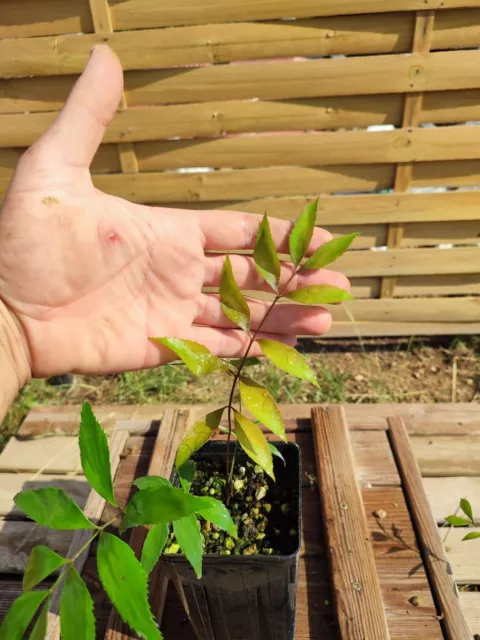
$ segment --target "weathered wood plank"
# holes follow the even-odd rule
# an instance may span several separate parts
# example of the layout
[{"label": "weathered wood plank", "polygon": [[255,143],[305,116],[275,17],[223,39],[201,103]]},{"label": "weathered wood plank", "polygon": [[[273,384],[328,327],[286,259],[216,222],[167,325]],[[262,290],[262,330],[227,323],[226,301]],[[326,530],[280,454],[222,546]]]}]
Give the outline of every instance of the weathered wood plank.
[{"label": "weathered wood plank", "polygon": [[[379,581],[377,573],[361,496],[355,475],[355,464],[344,413],[341,408],[332,406],[327,409],[313,409],[312,414],[312,425],[317,465],[317,471],[323,516],[326,523],[326,537],[329,553],[337,615],[343,636],[354,639],[375,638],[384,640],[390,637],[384,613]],[[346,554],[342,551],[346,547],[351,552]]]},{"label": "weathered wood plank", "polygon": [[461,592],[459,595],[462,608],[472,633],[473,634],[480,634],[480,596],[479,592]]},{"label": "weathered wood plank", "polygon": [[434,518],[438,524],[444,524],[446,516],[453,514],[458,510],[460,498],[467,498],[471,503],[475,519],[480,519],[480,477],[474,477],[462,476],[454,477],[450,476],[440,477],[423,477],[423,484]]},{"label": "weathered wood plank", "polygon": [[15,0],[2,0],[2,19],[0,25],[0,38],[13,38],[39,36],[81,32],[88,33],[94,30],[87,0],[43,0],[40,6],[37,0],[24,0],[20,3]]},{"label": "weathered wood plank", "polygon": [[471,436],[456,437],[452,436],[412,436],[411,441],[411,448],[421,470],[422,476],[480,476],[480,444],[479,439]]},{"label": "weathered wood plank", "polygon": [[463,541],[463,537],[468,533],[473,532],[480,532],[480,527],[471,527],[463,528],[445,528],[439,529],[442,541],[444,541],[445,552],[455,580],[457,584],[476,585],[480,584],[480,561],[477,552],[478,540]]},{"label": "weathered wood plank", "polygon": [[12,437],[0,455],[0,472],[5,472],[63,474],[72,474],[81,473],[80,455],[77,438],[71,437],[53,436],[47,439],[41,439],[26,441],[22,441]]},{"label": "weathered wood plank", "polygon": [[409,443],[407,432],[401,419],[397,418],[389,418],[389,434],[392,447],[402,480],[403,487],[417,533],[420,546],[438,608],[443,615],[442,622],[446,636],[451,640],[469,640],[471,636],[468,626],[462,613],[452,577],[448,570],[448,561],[438,531],[437,526],[432,516],[425,491],[423,487],[420,471]]},{"label": "weathered wood plank", "polygon": [[41,544],[46,545],[64,557],[67,553],[74,534],[70,531],[64,531],[54,530],[47,527],[42,527],[31,521],[0,520],[0,573],[23,573],[25,565],[34,546]]},{"label": "weathered wood plank", "polygon": [[468,335],[476,335],[480,333],[480,323],[427,322],[387,322],[383,321],[375,322],[357,322],[354,328],[351,322],[339,322],[337,321],[329,332],[327,337],[332,338],[358,337],[359,334],[363,337],[393,337],[413,335],[457,335],[461,334]]}]

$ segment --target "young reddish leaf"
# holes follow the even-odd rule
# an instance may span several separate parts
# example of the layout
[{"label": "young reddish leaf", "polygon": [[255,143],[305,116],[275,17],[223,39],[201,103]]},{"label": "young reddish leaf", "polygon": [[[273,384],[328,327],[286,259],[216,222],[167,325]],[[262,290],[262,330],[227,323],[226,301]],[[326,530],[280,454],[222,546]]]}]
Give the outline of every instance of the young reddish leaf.
[{"label": "young reddish leaf", "polygon": [[454,515],[450,515],[445,518],[445,519],[451,526],[456,527],[466,526],[470,525],[470,521],[467,520],[461,517]]},{"label": "young reddish leaf", "polygon": [[305,207],[303,212],[296,222],[294,227],[290,234],[289,239],[290,255],[295,268],[299,265],[307,251],[311,241],[315,227],[318,203],[318,198]]},{"label": "young reddish leaf", "polygon": [[25,512],[27,516],[41,525],[50,527],[54,529],[72,530],[73,529],[92,529],[96,526],[89,521],[78,506],[63,490],[52,487],[24,491],[16,495],[14,499],[16,505]]},{"label": "young reddish leaf", "polygon": [[116,536],[102,532],[100,536],[97,554],[97,563],[100,580],[108,596],[125,622],[140,635],[148,640],[161,640],[162,636],[156,624],[150,608],[148,598],[147,575],[132,549],[128,545]]},{"label": "young reddish leaf", "polygon": [[44,640],[47,636],[48,613],[50,604],[50,598],[47,598],[42,607],[41,612],[35,624],[31,634],[29,640]]},{"label": "young reddish leaf", "polygon": [[71,566],[68,571],[62,590],[60,602],[60,616],[61,636],[62,640],[95,640],[95,620],[93,612],[93,601],[84,580],[79,574],[75,567]]},{"label": "young reddish leaf", "polygon": [[202,344],[189,340],[184,340],[177,338],[150,338],[151,341],[165,346],[175,353],[184,363],[191,372],[196,375],[206,375],[218,371],[228,371],[228,367],[227,363],[216,357]]},{"label": "young reddish leaf", "polygon": [[300,288],[285,295],[285,297],[299,303],[311,305],[336,304],[348,300],[354,299],[350,293],[337,287],[330,285],[311,285],[306,287]]},{"label": "young reddish leaf", "polygon": [[81,421],[79,435],[79,443],[82,468],[87,480],[96,492],[108,502],[114,506],[118,506],[115,500],[111,474],[110,457],[107,438],[104,431],[96,419],[89,403],[85,402],[82,407],[81,416]]},{"label": "young reddish leaf", "polygon": [[468,541],[466,540],[476,539],[480,538],[480,532],[473,532],[466,534],[462,539],[462,541]]},{"label": "young reddish leaf", "polygon": [[237,538],[238,536],[237,529],[232,519],[228,510],[222,502],[211,497],[207,496],[208,497],[196,497],[196,513],[216,526],[228,532],[232,537]]},{"label": "young reddish leaf", "polygon": [[194,513],[191,515],[173,522],[173,530],[178,543],[182,551],[187,558],[195,572],[196,576],[200,579],[202,575],[202,558],[203,554],[202,537],[198,521]]},{"label": "young reddish leaf", "polygon": [[257,342],[260,346],[263,352],[270,360],[273,364],[282,370],[301,379],[303,379],[317,386],[318,384],[315,374],[305,359],[297,350],[292,347],[279,342],[267,339],[258,339]]},{"label": "young reddish leaf", "polygon": [[177,451],[175,464],[178,469],[197,451],[211,438],[219,426],[225,407],[223,407],[208,414],[202,419],[194,424],[186,433]]},{"label": "young reddish leaf", "polygon": [[472,508],[470,503],[467,499],[463,498],[460,501],[460,507],[467,517],[473,522],[473,513]]},{"label": "young reddish leaf", "polygon": [[48,591],[29,591],[24,593],[15,600],[8,610],[4,619],[0,627],[0,640],[22,640],[26,630],[38,609],[44,600],[50,595]]},{"label": "young reddish leaf", "polygon": [[143,546],[141,558],[141,563],[146,573],[149,574],[155,566],[164,548],[169,534],[168,523],[160,523],[151,527],[147,535]]},{"label": "young reddish leaf", "polygon": [[220,289],[220,298],[222,309],[225,315],[248,334],[250,329],[250,309],[243,294],[235,280],[229,256],[225,258],[221,276]]},{"label": "young reddish leaf", "polygon": [[269,391],[251,379],[247,377],[242,376],[240,380],[240,395],[242,403],[252,414],[258,421],[266,426],[275,434],[282,438],[282,440],[286,441],[285,427],[279,410],[272,396]]},{"label": "young reddish leaf", "polygon": [[260,428],[246,417],[235,411],[234,417],[236,429],[236,435],[239,443],[247,455],[263,469],[274,481],[273,461],[271,452],[266,439]]},{"label": "young reddish leaf", "polygon": [[320,247],[305,263],[302,267],[302,269],[319,269],[333,262],[346,252],[359,233],[353,233],[333,239]]},{"label": "young reddish leaf", "polygon": [[33,548],[26,564],[23,577],[23,590],[28,591],[32,589],[65,563],[67,560],[46,546],[42,545],[38,545]]},{"label": "young reddish leaf", "polygon": [[277,292],[280,278],[280,263],[271,234],[270,227],[267,216],[265,214],[259,227],[256,240],[256,244],[254,250],[254,260],[257,270],[273,290]]}]

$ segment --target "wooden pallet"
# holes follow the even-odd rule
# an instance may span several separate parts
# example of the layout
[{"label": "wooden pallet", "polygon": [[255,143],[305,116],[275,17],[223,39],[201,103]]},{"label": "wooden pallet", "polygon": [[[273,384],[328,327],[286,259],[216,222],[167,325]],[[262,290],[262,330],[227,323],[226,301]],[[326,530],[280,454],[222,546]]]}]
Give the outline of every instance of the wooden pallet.
[{"label": "wooden pallet", "polygon": [[[480,632],[480,592],[455,594],[453,578],[460,584],[480,584],[480,557],[474,542],[461,543],[462,531],[449,530],[445,555],[442,539],[448,530],[438,528],[456,508],[460,497],[469,496],[475,513],[480,516],[480,443],[476,437],[480,429],[480,417],[477,406],[459,405],[354,405],[324,408],[301,405],[282,405],[289,440],[299,443],[303,458],[303,542],[300,562],[296,640],[449,638],[461,640]],[[24,422],[17,438],[11,439],[0,457],[0,619],[21,590],[21,575],[30,550],[36,544],[48,544],[64,555],[81,544],[77,533],[52,532],[25,520],[13,503],[13,494],[25,488],[50,484],[66,489],[92,517],[111,518],[111,508],[89,490],[81,473],[75,436],[79,420],[79,407],[49,407],[34,409]],[[164,407],[99,407],[96,412],[110,437],[116,494],[121,507],[127,503],[133,478],[148,473],[168,475],[176,446],[189,422],[209,408],[195,406],[184,408]],[[152,606],[159,618],[166,640],[191,639],[195,637],[173,588],[167,583],[160,564],[155,577]],[[93,554],[87,553],[78,564],[95,601],[99,638],[122,640],[133,637],[114,613],[99,584]],[[58,638],[58,622],[54,613],[50,620],[50,638]],[[138,551],[144,536],[140,530],[129,541]],[[410,445],[404,427],[410,434]]]}]

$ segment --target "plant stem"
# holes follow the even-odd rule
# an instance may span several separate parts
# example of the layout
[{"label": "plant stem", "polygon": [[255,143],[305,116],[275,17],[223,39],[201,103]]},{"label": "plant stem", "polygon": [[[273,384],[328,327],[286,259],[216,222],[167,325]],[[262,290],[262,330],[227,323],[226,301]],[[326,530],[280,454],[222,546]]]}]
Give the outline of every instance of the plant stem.
[{"label": "plant stem", "polygon": [[276,304],[283,296],[289,284],[301,269],[301,265],[294,270],[292,275],[284,286],[281,292],[277,292],[274,299],[257,328],[250,337],[245,353],[235,374],[230,393],[228,404],[228,432],[226,450],[226,478],[227,482],[226,489],[226,505],[229,505],[231,497],[231,476],[233,476],[233,470],[234,458],[230,468],[230,446],[231,436],[233,429],[232,415],[233,409],[233,399],[236,386],[242,372],[245,362],[248,357],[251,348],[263,326]]}]

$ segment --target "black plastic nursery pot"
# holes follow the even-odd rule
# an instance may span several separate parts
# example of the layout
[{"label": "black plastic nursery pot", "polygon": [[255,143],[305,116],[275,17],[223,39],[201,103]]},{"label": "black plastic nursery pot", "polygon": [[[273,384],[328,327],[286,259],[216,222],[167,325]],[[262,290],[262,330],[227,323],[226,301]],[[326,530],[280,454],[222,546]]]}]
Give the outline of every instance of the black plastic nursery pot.
[{"label": "black plastic nursery pot", "polygon": [[[189,617],[198,640],[295,640],[295,617],[301,524],[301,452],[296,444],[275,443],[285,460],[285,466],[279,458],[274,457],[274,469],[277,487],[292,490],[297,516],[296,538],[294,542],[295,552],[289,555],[222,555],[204,554],[203,559],[203,576],[199,580],[184,555],[162,555],[169,568],[169,572]],[[193,458],[197,460],[219,461],[226,462],[226,442],[210,442]],[[237,455],[237,461],[242,463],[248,459],[243,452]]]}]

